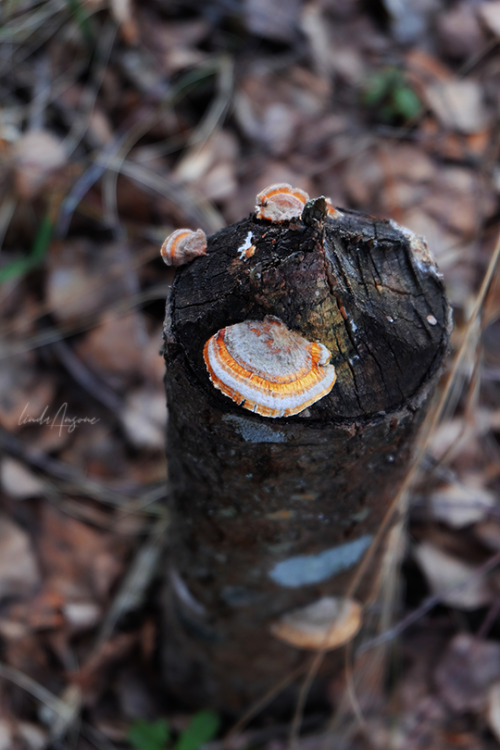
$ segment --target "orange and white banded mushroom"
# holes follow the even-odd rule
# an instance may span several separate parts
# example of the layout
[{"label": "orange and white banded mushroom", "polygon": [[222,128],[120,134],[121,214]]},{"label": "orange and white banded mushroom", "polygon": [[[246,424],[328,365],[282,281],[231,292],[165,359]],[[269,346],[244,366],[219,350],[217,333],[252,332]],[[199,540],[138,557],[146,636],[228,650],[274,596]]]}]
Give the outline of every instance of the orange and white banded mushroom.
[{"label": "orange and white banded mushroom", "polygon": [[327,214],[330,219],[337,219],[341,217],[343,213],[334,207],[330,198],[326,198],[325,200],[327,205]]},{"label": "orange and white banded mushroom", "polygon": [[334,385],[336,378],[335,367],[329,363],[331,354],[323,344],[309,341],[297,332],[289,329],[278,317],[268,316],[262,321],[247,321],[223,328],[209,338],[204,347],[204,359],[212,384],[225,395],[241,406],[262,416],[274,418],[291,416],[299,413],[328,394]]},{"label": "orange and white banded mushroom", "polygon": [[190,261],[199,256],[205,255],[207,251],[207,238],[205,233],[202,229],[193,230],[185,228],[181,228],[173,232],[166,238],[161,247],[161,255],[165,263],[170,266],[180,266]]},{"label": "orange and white banded mushroom", "polygon": [[354,599],[339,597],[326,596],[306,606],[284,614],[277,620],[272,623],[270,628],[273,635],[290,645],[298,648],[332,650],[349,642],[358,632],[362,623],[362,605]]},{"label": "orange and white banded mushroom", "polygon": [[304,191],[297,188],[293,188],[289,183],[282,183],[269,186],[256,195],[256,218],[279,223],[301,216],[303,209],[309,198],[308,194]]}]

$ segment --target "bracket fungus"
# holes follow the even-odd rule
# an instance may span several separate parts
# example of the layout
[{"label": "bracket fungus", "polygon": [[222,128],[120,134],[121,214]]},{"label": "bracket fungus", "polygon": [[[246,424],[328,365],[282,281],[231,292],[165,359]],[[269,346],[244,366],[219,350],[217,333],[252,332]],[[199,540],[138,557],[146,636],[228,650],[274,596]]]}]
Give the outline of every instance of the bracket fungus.
[{"label": "bracket fungus", "polygon": [[179,266],[187,263],[195,258],[206,254],[207,250],[207,238],[205,233],[202,229],[193,230],[185,228],[181,228],[173,232],[166,238],[161,247],[161,255],[165,263],[169,266]]},{"label": "bracket fungus", "polygon": [[308,193],[298,188],[293,188],[289,183],[281,183],[269,186],[256,195],[256,218],[271,221],[277,223],[287,221],[300,216],[306,203],[309,199]]},{"label": "bracket fungus", "polygon": [[296,415],[329,393],[335,382],[336,376],[334,366],[329,364],[331,356],[327,348],[319,342],[310,342],[298,333],[290,329],[276,316],[266,316],[263,321],[247,321],[223,328],[209,338],[204,347],[204,358],[210,379],[214,386],[239,405],[262,416],[275,418]]},{"label": "bracket fungus", "polygon": [[330,198],[325,198],[325,199],[327,210],[328,217],[331,219],[337,219],[341,217],[342,213],[341,211],[334,207]]},{"label": "bracket fungus", "polygon": [[270,625],[270,630],[274,636],[289,644],[298,648],[316,650],[332,650],[341,646],[350,641],[358,632],[362,623],[362,607],[359,602],[348,598],[326,596],[304,607],[293,610],[284,614]]}]

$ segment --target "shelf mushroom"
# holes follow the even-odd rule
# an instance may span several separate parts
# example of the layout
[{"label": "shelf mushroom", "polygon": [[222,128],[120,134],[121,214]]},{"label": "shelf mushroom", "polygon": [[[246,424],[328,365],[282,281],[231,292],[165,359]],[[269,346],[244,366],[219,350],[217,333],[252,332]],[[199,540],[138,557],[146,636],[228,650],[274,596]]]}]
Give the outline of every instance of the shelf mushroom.
[{"label": "shelf mushroom", "polygon": [[358,632],[362,623],[362,607],[356,600],[342,597],[326,596],[306,606],[287,613],[270,625],[272,634],[292,646],[305,649],[313,649],[331,650],[341,646],[350,641]]},{"label": "shelf mushroom", "polygon": [[185,228],[181,228],[173,232],[166,238],[161,247],[161,255],[165,263],[170,266],[180,266],[190,261],[199,256],[205,255],[207,251],[207,238],[205,233],[202,229],[193,230]]},{"label": "shelf mushroom", "polygon": [[269,186],[256,195],[256,218],[279,223],[301,216],[303,209],[309,198],[308,194],[304,191],[297,188],[293,188],[289,183],[282,183]]},{"label": "shelf mushroom", "polygon": [[276,316],[266,316],[263,321],[246,321],[223,328],[209,338],[204,347],[204,360],[212,384],[224,394],[242,407],[266,417],[288,417],[299,413],[329,393],[336,380],[335,367],[329,363],[331,355],[327,348],[319,342],[310,342],[297,332],[290,329]]},{"label": "shelf mushroom", "polygon": [[342,212],[335,208],[330,198],[329,197],[325,198],[325,199],[327,207],[327,214],[330,219],[338,219],[342,216]]}]

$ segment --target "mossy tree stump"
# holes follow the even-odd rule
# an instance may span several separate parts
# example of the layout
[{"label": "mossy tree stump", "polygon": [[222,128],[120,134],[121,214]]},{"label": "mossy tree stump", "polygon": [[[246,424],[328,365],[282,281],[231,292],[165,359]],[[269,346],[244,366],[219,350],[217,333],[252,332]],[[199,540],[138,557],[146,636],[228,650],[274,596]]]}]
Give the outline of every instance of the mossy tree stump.
[{"label": "mossy tree stump", "polygon": [[[301,218],[279,222],[260,220],[253,215],[208,237],[208,253],[178,270],[168,302],[164,334],[168,409],[168,460],[172,518],[163,640],[163,670],[168,686],[184,700],[236,712],[243,709],[308,656],[304,651],[281,641],[270,630],[285,613],[326,596],[343,597],[405,475],[415,439],[447,349],[450,317],[442,282],[424,242],[396,224],[346,210],[334,212],[321,197],[306,204]],[[270,314],[311,341],[319,341],[330,350],[338,379],[329,394],[296,416],[273,419],[256,415],[236,404],[211,385],[203,358],[204,343],[219,329],[248,320],[262,320]],[[370,594],[380,563],[381,547],[355,594],[363,606]]]}]

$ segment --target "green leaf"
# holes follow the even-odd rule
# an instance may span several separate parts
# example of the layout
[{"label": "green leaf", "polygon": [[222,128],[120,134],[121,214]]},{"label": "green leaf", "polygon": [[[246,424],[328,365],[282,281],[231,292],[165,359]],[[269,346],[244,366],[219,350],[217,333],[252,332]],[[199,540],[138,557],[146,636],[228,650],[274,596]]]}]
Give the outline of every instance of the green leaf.
[{"label": "green leaf", "polygon": [[214,738],[218,730],[220,723],[220,718],[215,712],[208,710],[200,712],[193,716],[188,726],[180,736],[175,745],[175,750],[199,750],[200,747]]},{"label": "green leaf", "polygon": [[421,104],[416,94],[408,86],[404,85],[396,88],[393,93],[393,99],[395,108],[400,115],[406,119],[411,119],[420,113],[421,109]]},{"label": "green leaf", "polygon": [[367,82],[363,98],[364,103],[369,106],[373,106],[381,102],[390,89],[391,81],[386,70],[385,71],[372,75]]},{"label": "green leaf", "polygon": [[25,257],[14,261],[3,268],[0,269],[0,283],[23,275],[39,265],[43,260],[51,240],[54,227],[50,218],[47,214],[40,224],[29,254]]},{"label": "green leaf", "polygon": [[136,750],[165,750],[170,734],[168,723],[162,719],[152,722],[141,719],[137,719],[133,724],[128,732],[127,739],[130,745]]}]

